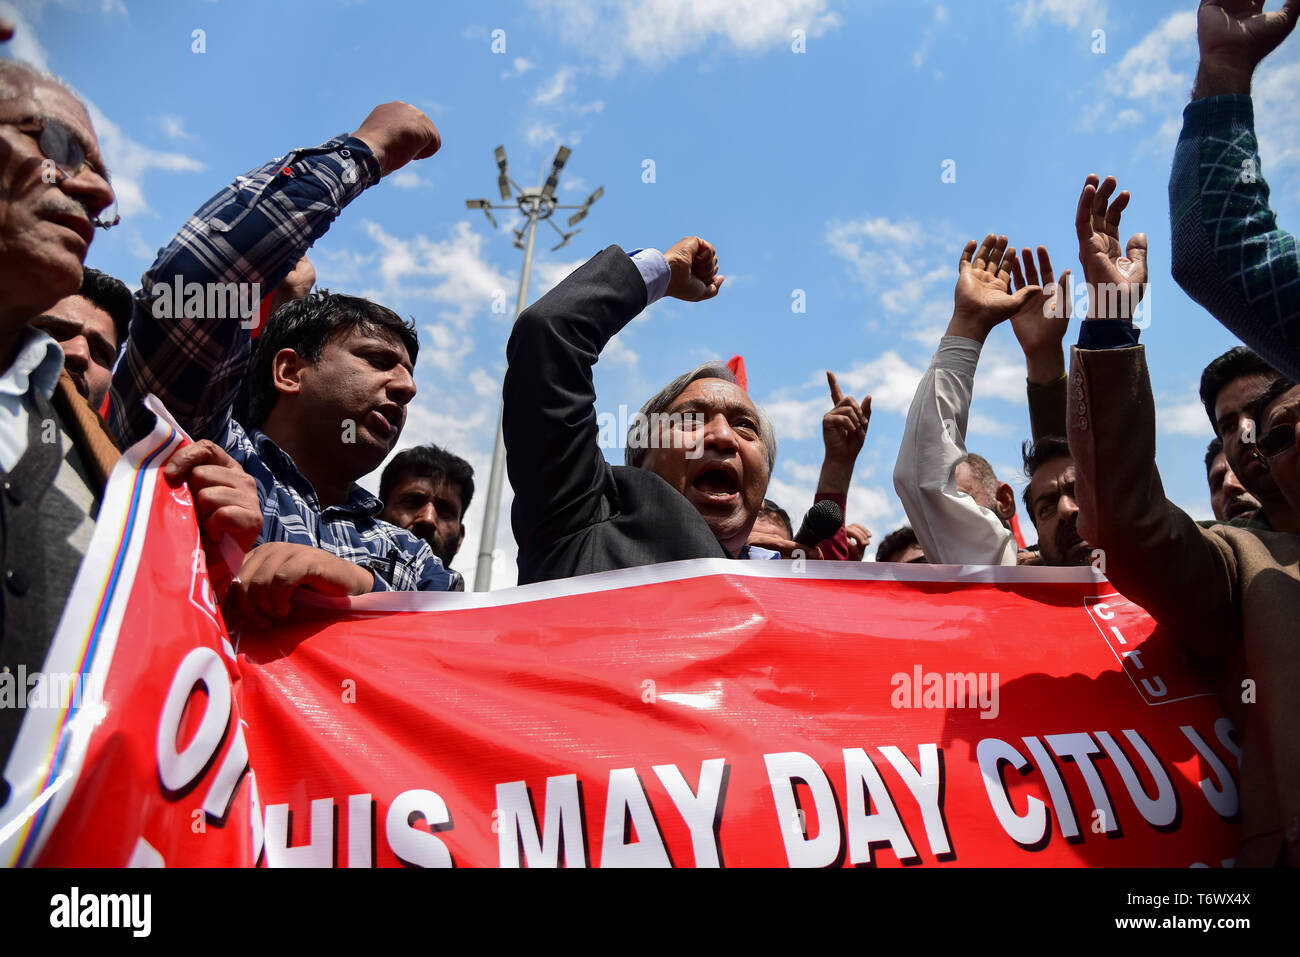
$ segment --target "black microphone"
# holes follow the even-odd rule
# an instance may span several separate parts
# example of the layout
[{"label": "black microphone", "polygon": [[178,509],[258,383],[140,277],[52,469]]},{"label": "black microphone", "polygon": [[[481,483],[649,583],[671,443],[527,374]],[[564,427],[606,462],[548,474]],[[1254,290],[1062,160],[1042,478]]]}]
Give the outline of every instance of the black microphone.
[{"label": "black microphone", "polygon": [[835,534],[844,525],[844,515],[839,505],[830,500],[823,500],[815,503],[806,514],[794,539],[799,544],[809,547],[814,547]]}]

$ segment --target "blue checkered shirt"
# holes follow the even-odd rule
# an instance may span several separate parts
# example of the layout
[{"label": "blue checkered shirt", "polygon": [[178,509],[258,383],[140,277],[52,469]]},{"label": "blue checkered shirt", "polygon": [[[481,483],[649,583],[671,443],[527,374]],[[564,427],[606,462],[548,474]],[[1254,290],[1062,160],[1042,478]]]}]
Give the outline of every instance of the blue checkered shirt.
[{"label": "blue checkered shirt", "polygon": [[210,439],[223,447],[256,480],[265,518],[259,542],[282,541],[320,548],[374,571],[374,590],[447,590],[461,585],[458,574],[446,570],[425,541],[376,517],[382,506],[378,499],[354,483],[345,504],[322,509],[314,491],[287,455],[263,433],[243,430],[230,411],[250,358],[250,332],[237,316],[186,316],[176,303],[168,319],[154,316],[154,289],[157,284],[219,283],[256,284],[269,295],[348,203],[381,178],[378,162],[365,143],[351,136],[338,136],[315,148],[299,149],[235,179],[192,215],[142,278],[124,354],[114,373],[109,421],[123,449],[151,431],[154,417],[142,404],[143,397],[154,392],[192,437]]}]

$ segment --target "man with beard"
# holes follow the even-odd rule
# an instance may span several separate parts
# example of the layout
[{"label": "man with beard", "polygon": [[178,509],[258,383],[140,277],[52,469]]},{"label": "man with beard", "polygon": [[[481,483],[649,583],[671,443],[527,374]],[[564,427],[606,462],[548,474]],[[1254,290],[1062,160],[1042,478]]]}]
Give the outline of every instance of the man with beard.
[{"label": "man with beard", "polygon": [[[465,460],[433,444],[403,450],[391,460],[381,476],[379,496],[385,507],[380,518],[411,532],[426,542],[448,571],[465,538],[463,519],[471,501],[474,489],[472,466]],[[463,582],[458,577],[451,590],[463,590]]]},{"label": "man with beard", "polygon": [[1025,506],[1036,528],[1042,564],[1048,566],[1076,566],[1091,564],[1092,547],[1080,536],[1076,525],[1079,512],[1075,489],[1075,467],[1068,441],[1060,436],[1045,436],[1023,446],[1024,473],[1030,481],[1022,493]]},{"label": "man with beard", "polygon": [[724,363],[707,363],[676,378],[645,404],[630,426],[623,466],[611,466],[601,453],[591,369],[607,342],[648,305],[665,295],[692,303],[714,298],[723,282],[713,247],[698,237],[686,237],[664,253],[648,249],[627,253],[613,245],[579,268],[520,315],[508,342],[503,417],[508,473],[515,492],[511,522],[518,542],[519,584],[690,558],[775,558],[775,553],[746,545],[761,507],[776,457],[776,438],[769,418],[758,409]]},{"label": "man with beard", "polygon": [[1260,510],[1260,504],[1243,486],[1226,458],[1222,440],[1216,437],[1209,444],[1206,455],[1207,479],[1211,495],[1212,512],[1217,522],[1238,523],[1248,524]]}]

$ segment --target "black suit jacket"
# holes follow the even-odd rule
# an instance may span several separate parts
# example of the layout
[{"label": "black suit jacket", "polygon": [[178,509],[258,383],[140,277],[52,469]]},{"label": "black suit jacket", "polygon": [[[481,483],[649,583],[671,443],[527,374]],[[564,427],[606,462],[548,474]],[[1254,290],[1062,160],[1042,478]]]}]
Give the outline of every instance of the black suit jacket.
[{"label": "black suit jacket", "polygon": [[509,477],[515,494],[511,518],[518,549],[519,584],[683,559],[732,558],[688,500],[652,471],[609,465],[599,447],[592,369],[606,343],[646,307],[646,285],[639,271],[621,248],[613,245],[590,260],[519,316],[507,346],[503,427]]}]

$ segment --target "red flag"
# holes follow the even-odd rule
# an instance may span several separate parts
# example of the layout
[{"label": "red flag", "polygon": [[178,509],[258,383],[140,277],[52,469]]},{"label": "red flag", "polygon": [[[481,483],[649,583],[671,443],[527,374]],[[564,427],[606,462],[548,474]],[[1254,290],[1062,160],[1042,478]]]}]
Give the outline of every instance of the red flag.
[{"label": "red flag", "polygon": [[743,356],[739,355],[734,355],[726,364],[729,369],[734,373],[741,388],[748,392],[747,383],[747,375]]}]

